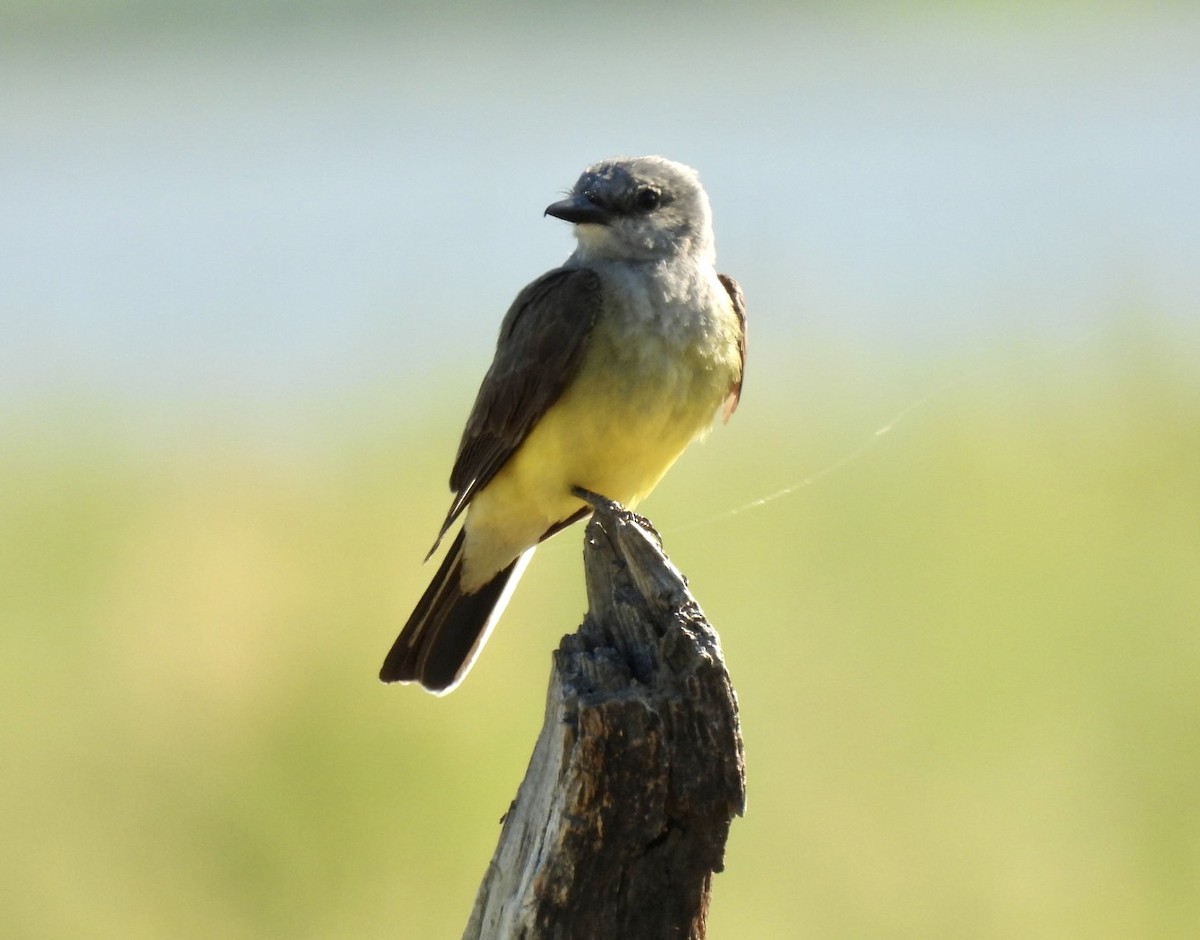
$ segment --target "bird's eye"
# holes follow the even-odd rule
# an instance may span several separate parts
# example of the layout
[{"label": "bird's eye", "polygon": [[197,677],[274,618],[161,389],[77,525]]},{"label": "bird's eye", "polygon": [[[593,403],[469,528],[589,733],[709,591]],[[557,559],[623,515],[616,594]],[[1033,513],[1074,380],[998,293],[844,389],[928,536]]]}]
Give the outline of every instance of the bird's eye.
[{"label": "bird's eye", "polygon": [[637,207],[642,210],[649,211],[658,207],[660,203],[660,194],[652,188],[646,187],[639,190],[636,194],[635,199]]}]

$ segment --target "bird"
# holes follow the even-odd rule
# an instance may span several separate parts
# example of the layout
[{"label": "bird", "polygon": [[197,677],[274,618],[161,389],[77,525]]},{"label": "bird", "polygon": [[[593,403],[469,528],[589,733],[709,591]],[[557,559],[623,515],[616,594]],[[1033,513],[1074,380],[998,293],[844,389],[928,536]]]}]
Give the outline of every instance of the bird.
[{"label": "bird", "polygon": [[695,169],[659,156],[609,158],[586,168],[565,198],[548,205],[543,214],[572,224],[577,246],[564,263],[521,289],[502,322],[493,359],[467,419],[450,476],[451,503],[427,562],[460,517],[466,516],[440,566],[387,655],[379,674],[382,682],[415,682],[439,696],[453,690],[467,674],[508,602],[537,545],[592,512],[579,490],[634,507],[648,495],[689,443],[705,435],[721,413],[727,422],[740,401],[746,353],[746,306],[741,288],[733,278],[717,272],[710,202]]}]

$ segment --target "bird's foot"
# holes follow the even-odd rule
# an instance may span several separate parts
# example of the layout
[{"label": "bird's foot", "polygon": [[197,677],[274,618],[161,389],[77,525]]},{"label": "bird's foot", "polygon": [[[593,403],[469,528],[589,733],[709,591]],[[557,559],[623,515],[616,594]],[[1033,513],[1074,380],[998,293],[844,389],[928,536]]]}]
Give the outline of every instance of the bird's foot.
[{"label": "bird's foot", "polygon": [[617,501],[575,485],[572,489],[572,494],[590,505],[595,510],[601,510],[611,515],[625,517],[651,532],[655,532],[654,528],[647,518],[631,511]]}]

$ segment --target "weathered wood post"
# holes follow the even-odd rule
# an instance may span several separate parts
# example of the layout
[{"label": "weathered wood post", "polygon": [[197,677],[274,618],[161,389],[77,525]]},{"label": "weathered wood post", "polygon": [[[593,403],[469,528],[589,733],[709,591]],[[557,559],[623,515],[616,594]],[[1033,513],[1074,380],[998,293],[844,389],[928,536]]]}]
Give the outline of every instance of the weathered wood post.
[{"label": "weathered wood post", "polygon": [[480,888],[463,940],[653,940],[704,937],[712,875],[722,870],[725,844],[733,816],[744,811],[744,765],[736,699],[716,636],[679,572],[664,555],[651,524],[617,504],[585,494],[596,510],[585,532],[585,566],[589,610],[576,634],[564,637],[554,656],[545,719],[524,779],[502,829],[499,843]]}]

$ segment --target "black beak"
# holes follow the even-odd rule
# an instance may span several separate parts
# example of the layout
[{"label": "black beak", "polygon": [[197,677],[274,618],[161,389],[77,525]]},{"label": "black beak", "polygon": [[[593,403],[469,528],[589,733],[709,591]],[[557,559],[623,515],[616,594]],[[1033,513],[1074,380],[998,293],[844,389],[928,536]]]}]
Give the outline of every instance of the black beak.
[{"label": "black beak", "polygon": [[553,203],[545,209],[544,214],[566,221],[577,224],[589,224],[608,225],[612,218],[612,213],[607,209],[593,201],[585,194],[575,194],[563,200]]}]

